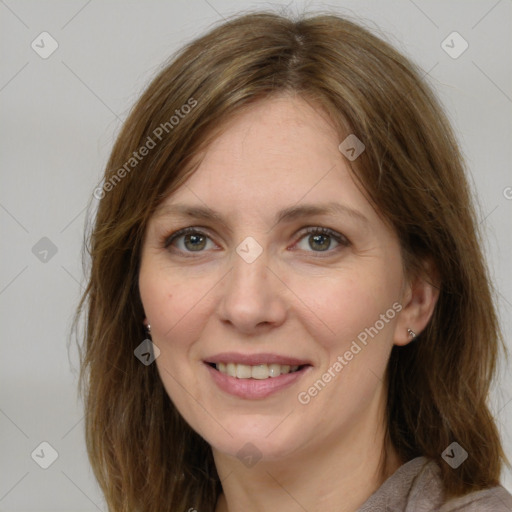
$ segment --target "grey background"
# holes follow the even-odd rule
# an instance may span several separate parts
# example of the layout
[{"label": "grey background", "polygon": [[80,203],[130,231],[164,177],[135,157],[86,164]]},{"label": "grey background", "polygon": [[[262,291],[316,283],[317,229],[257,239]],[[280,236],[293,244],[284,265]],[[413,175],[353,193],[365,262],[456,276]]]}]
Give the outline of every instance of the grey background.
[{"label": "grey background", "polygon": [[[162,64],[176,49],[229,14],[259,7],[301,12],[304,2],[239,2],[223,0],[149,1],[0,1],[0,105],[2,120],[0,127],[0,160],[1,164],[0,219],[2,247],[0,271],[1,343],[0,370],[0,511],[85,511],[106,510],[87,460],[83,435],[82,408],[77,396],[77,352],[73,345],[67,350],[71,319],[84,282],[80,257],[87,203],[99,179],[116,135],[132,104]],[[512,6],[511,0],[451,1],[341,1],[328,3],[307,2],[308,9],[326,8],[361,20],[371,28],[382,31],[391,42],[421,65],[429,75],[457,131],[479,199],[479,214],[486,238],[486,252],[498,295],[503,329],[509,348],[511,337],[512,281],[510,272],[512,220],[512,175],[510,171],[512,131],[512,70],[510,57]],[[492,394],[493,408],[500,426],[508,456],[512,456],[512,392],[510,368],[502,360],[500,379]],[[30,46],[43,30],[49,32],[60,46],[51,56],[44,60]],[[455,60],[445,52],[440,43],[455,30],[470,44],[467,50]],[[48,469],[41,469],[30,455],[44,440],[54,447],[59,456]],[[503,484],[512,491],[512,472],[504,471]],[[56,248],[56,254],[39,252],[49,245],[46,236]]]}]

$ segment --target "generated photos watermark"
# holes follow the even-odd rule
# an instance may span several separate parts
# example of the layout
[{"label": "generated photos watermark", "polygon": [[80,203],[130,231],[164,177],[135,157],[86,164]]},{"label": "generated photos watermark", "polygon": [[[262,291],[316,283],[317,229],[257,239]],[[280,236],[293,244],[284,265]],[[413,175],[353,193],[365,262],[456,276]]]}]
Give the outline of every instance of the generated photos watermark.
[{"label": "generated photos watermark", "polygon": [[338,355],[336,360],[307,390],[299,392],[297,397],[299,402],[303,405],[307,405],[315,397],[344,369],[355,356],[361,352],[363,348],[367,346],[370,337],[372,340],[403,308],[401,304],[395,302],[385,313],[380,315],[379,319],[371,326],[366,328],[357,335],[357,340],[353,340],[349,348],[342,355]]},{"label": "generated photos watermark", "polygon": [[139,148],[133,152],[131,157],[105,182],[94,190],[93,195],[96,199],[100,200],[109,192],[128,174],[133,170],[144,157],[148,155],[151,150],[155,148],[162,139],[164,135],[170,133],[180,122],[198,103],[192,96],[188,101],[179,108],[175,110],[175,115],[171,116],[168,121],[159,125]]}]

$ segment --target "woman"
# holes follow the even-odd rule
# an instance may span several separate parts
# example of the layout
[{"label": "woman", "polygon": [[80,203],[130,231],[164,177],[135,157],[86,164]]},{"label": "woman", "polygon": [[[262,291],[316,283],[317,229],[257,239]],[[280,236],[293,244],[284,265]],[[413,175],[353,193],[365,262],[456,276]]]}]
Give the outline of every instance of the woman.
[{"label": "woman", "polygon": [[90,459],[111,511],[205,511],[300,510],[365,511],[512,510],[512,496],[498,483],[504,454],[487,399],[501,339],[461,156],[445,115],[417,69],[394,49],[356,24],[329,14],[293,21],[269,12],[236,17],[186,46],[147,88],[125,123],[112,152],[102,186],[93,193],[100,201],[89,250],[93,259],[89,284],[79,310],[87,310],[82,378],[86,397],[86,433]]}]

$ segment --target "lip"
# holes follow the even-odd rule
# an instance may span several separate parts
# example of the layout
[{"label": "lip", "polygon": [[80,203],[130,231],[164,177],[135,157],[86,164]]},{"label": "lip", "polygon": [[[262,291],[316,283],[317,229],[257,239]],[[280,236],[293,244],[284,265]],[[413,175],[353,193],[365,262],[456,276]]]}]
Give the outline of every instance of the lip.
[{"label": "lip", "polygon": [[205,363],[230,363],[251,365],[252,366],[260,364],[275,364],[295,366],[311,365],[310,360],[304,360],[282,355],[269,353],[253,354],[244,354],[232,352],[226,352],[224,353],[220,353],[205,359]]},{"label": "lip", "polygon": [[[252,355],[229,353],[223,353],[215,356],[203,362],[212,379],[220,390],[230,395],[240,398],[250,400],[264,399],[274,394],[291,386],[303,377],[305,373],[309,372],[312,367],[310,363],[294,358],[272,354],[256,354]],[[266,379],[241,379],[224,374],[210,365],[218,362],[254,365],[261,364],[278,364],[303,367],[293,373],[283,374],[276,377],[270,377]]]}]

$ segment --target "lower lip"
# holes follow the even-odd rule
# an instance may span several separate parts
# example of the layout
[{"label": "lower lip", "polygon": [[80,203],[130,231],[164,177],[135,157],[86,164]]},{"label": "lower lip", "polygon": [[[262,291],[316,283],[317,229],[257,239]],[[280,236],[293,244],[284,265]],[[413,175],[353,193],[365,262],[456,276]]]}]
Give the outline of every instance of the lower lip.
[{"label": "lower lip", "polygon": [[247,399],[262,399],[267,397],[290,386],[302,377],[311,367],[307,366],[295,372],[281,375],[277,377],[270,377],[266,379],[241,379],[222,373],[206,363],[206,366],[210,373],[214,381],[221,390],[236,397]]}]

